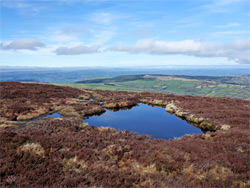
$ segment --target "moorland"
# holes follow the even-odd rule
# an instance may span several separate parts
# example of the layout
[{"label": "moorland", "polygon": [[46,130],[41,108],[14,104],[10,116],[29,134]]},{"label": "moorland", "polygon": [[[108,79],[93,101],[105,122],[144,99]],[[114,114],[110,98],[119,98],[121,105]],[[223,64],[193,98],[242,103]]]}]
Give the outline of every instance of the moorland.
[{"label": "moorland", "polygon": [[[185,95],[179,96],[171,94],[143,92],[111,91],[102,90],[78,89],[69,87],[44,84],[9,82],[0,82],[0,119],[0,150],[1,156],[0,161],[1,187],[246,187],[250,187],[249,174],[250,169],[249,152],[249,101],[224,97],[206,97]],[[180,138],[171,140],[155,139],[147,136],[124,131],[118,131],[112,128],[89,126],[83,121],[83,116],[100,113],[108,109],[115,109],[132,106],[138,103],[164,106],[166,111],[193,124],[203,130],[205,134],[186,135]],[[46,118],[36,121],[31,120],[45,114],[49,114],[55,112],[59,113],[63,117],[57,118]]]}]

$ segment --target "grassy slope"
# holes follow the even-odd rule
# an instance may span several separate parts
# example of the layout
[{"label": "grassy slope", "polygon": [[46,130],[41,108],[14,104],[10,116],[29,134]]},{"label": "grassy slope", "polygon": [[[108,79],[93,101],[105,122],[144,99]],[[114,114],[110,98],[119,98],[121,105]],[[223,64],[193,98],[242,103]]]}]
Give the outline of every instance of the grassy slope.
[{"label": "grassy slope", "polygon": [[238,98],[250,100],[249,91],[249,77],[210,77],[188,76],[125,76],[121,76],[114,78],[85,80],[75,84],[59,84],[77,88],[81,88],[100,89],[105,90],[128,91],[137,91],[135,92],[146,91],[164,93],[168,93],[180,95],[206,96],[221,97],[225,97]]}]

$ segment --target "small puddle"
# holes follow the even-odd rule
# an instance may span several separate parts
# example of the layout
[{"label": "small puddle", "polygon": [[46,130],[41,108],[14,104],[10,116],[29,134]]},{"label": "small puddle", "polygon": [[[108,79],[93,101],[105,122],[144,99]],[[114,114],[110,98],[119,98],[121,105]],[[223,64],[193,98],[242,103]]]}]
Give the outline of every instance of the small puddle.
[{"label": "small puddle", "polygon": [[114,111],[108,110],[104,113],[98,116],[85,117],[84,122],[88,123],[91,127],[93,125],[97,126],[110,127],[120,130],[125,130],[153,136],[153,138],[170,139],[177,138],[187,134],[191,134],[204,133],[200,129],[190,124],[185,121],[178,118],[174,115],[169,114],[165,112],[165,108],[159,107],[153,107],[146,104],[141,103],[136,106],[128,110],[124,110]]},{"label": "small puddle", "polygon": [[30,120],[31,121],[35,121],[42,120],[42,119],[50,117],[55,118],[64,117],[59,114],[60,113],[54,112],[56,113],[44,115],[34,119]]},{"label": "small puddle", "polygon": [[36,118],[29,120],[21,121],[17,121],[19,127],[22,128],[27,127],[31,127],[34,125],[28,125],[25,123],[29,122],[32,122],[44,119],[45,118],[51,117],[53,118],[64,117],[59,114],[60,113],[55,112],[51,114],[46,114]]}]

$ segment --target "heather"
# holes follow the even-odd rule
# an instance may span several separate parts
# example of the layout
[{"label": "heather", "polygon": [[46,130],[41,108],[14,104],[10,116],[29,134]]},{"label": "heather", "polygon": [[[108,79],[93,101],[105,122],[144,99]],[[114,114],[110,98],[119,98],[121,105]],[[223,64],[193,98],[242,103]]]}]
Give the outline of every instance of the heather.
[{"label": "heather", "polygon": [[[249,187],[249,151],[249,101],[237,99],[166,95],[168,94],[121,92],[94,90],[79,90],[71,88],[40,84],[25,84],[14,82],[2,82],[0,86],[1,90],[1,110],[0,149],[1,157],[0,161],[1,187],[131,187]],[[116,131],[115,129],[92,126],[88,127],[81,119],[86,115],[100,113],[107,108],[116,109],[133,106],[139,102],[164,106],[168,112],[173,113],[181,118],[191,122],[202,129],[206,130],[206,134],[188,135],[172,140],[153,139],[143,135],[136,134],[126,131]],[[64,118],[47,118],[34,122],[28,120],[40,115],[36,109],[44,109],[43,114],[56,110]],[[28,126],[20,129],[16,120],[25,117],[23,123]],[[91,96],[95,101],[87,101]]]}]

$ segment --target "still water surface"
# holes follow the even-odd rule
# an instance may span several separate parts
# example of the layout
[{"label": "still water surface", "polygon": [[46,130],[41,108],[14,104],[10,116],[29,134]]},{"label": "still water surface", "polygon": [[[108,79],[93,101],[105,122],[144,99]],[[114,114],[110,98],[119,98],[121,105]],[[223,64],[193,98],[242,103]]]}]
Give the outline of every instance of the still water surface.
[{"label": "still water surface", "polygon": [[62,117],[59,113],[55,112],[55,113],[41,116],[37,118],[30,120],[32,121],[36,121],[41,120],[45,118],[51,117],[52,118],[57,118]]},{"label": "still water surface", "polygon": [[143,134],[151,135],[155,138],[167,139],[171,139],[180,137],[186,134],[192,134],[203,133],[200,129],[190,124],[185,121],[178,118],[174,115],[169,114],[165,112],[165,108],[159,107],[154,107],[144,104],[138,104],[138,105],[128,110],[120,110],[115,112],[110,110],[108,110],[104,113],[99,116],[94,116],[86,117],[84,121],[91,125],[115,128],[119,130],[126,130],[135,132]]}]

